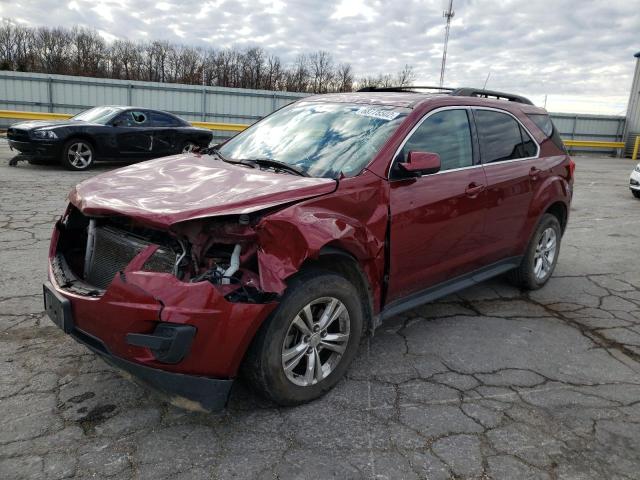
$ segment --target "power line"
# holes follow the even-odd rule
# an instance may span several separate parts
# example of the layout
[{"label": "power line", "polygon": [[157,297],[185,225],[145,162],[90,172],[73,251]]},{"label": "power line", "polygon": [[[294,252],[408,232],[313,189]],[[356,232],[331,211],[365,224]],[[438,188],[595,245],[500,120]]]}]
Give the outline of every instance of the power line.
[{"label": "power line", "polygon": [[448,44],[451,19],[456,14],[453,10],[453,0],[449,0],[449,5],[448,10],[443,12],[443,17],[446,18],[445,37],[444,42],[444,46],[442,59],[440,81],[439,86],[442,87],[443,86],[445,70],[446,61]]}]

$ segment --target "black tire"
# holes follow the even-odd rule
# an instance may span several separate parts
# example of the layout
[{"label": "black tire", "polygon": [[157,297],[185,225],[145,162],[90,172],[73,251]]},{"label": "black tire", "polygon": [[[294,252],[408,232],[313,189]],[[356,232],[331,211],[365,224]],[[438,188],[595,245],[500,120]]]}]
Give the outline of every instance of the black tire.
[{"label": "black tire", "polygon": [[[63,147],[61,157],[61,163],[66,169],[74,171],[85,171],[92,167],[95,162],[95,150],[90,141],[83,139],[73,138],[68,140]],[[81,156],[81,159],[74,159],[74,153],[78,152]]]},{"label": "black tire", "polygon": [[[249,349],[242,367],[243,376],[254,390],[263,396],[281,405],[295,405],[311,401],[325,394],[342,378],[356,354],[358,349],[363,330],[363,309],[358,290],[342,276],[326,271],[313,269],[300,274],[291,280],[280,304],[260,328]],[[283,366],[283,353],[293,321],[308,303],[329,297],[339,300],[346,308],[350,330],[346,348],[332,370],[326,377],[314,384],[305,386],[298,385],[288,378]],[[300,362],[301,367],[303,361],[308,362],[311,354],[306,354]]]},{"label": "black tire", "polygon": [[631,190],[632,193],[635,198],[639,198],[640,200],[640,191],[636,190]]},{"label": "black tire", "polygon": [[[549,214],[544,214],[539,223],[531,238],[524,256],[519,267],[508,273],[508,277],[513,284],[521,288],[529,290],[535,290],[544,286],[552,275],[556,265],[560,251],[562,231],[560,224],[556,216]],[[536,274],[536,253],[543,234],[550,228],[554,230],[556,244],[553,259],[550,263],[550,267],[547,273],[541,277]]]},{"label": "black tire", "polygon": [[181,145],[178,153],[189,153],[200,148],[196,143],[186,140],[188,141],[184,141]]}]

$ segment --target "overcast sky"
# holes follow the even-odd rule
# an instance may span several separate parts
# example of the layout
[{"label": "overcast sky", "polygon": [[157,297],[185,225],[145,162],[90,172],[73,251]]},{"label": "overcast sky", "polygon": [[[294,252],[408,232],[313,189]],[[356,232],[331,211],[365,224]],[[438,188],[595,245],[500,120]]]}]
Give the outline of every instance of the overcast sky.
[{"label": "overcast sky", "polygon": [[[28,24],[71,27],[77,25],[95,28],[106,38],[161,39],[198,46],[224,47],[258,45],[290,62],[297,54],[323,49],[332,53],[336,61],[351,63],[357,75],[397,72],[406,64],[412,65],[417,75],[416,84],[438,84],[444,33],[443,11],[447,0],[404,1],[400,0],[213,0],[154,1],[146,0],[110,0],[101,2],[93,0],[0,0],[0,15]],[[451,86],[482,86],[490,72],[487,87],[528,95],[541,106],[547,93],[547,108],[551,111],[624,114],[635,63],[633,54],[640,51],[640,6],[636,0],[589,1],[585,0],[454,0],[455,16],[452,21],[445,84]]]}]

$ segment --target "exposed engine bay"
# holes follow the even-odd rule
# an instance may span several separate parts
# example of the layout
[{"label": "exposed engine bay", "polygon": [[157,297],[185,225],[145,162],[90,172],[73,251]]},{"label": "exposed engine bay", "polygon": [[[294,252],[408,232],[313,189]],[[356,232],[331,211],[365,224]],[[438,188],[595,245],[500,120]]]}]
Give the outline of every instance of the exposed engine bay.
[{"label": "exposed engine bay", "polygon": [[170,274],[187,283],[208,282],[216,286],[229,301],[255,303],[267,302],[278,296],[274,293],[260,292],[258,270],[256,237],[251,218],[247,215],[198,222],[194,225],[186,226],[182,235],[149,228],[128,217],[120,216],[87,217],[72,205],[58,225],[60,237],[53,265],[54,273],[61,287],[83,295],[100,296],[108,287],[115,275],[126,275],[127,271],[135,270]]}]

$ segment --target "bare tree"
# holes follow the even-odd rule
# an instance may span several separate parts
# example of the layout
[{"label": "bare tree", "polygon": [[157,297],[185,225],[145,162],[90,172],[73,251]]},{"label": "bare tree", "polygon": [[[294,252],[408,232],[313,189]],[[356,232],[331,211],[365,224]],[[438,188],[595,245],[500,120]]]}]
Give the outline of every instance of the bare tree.
[{"label": "bare tree", "polygon": [[412,85],[415,80],[415,74],[413,70],[413,67],[409,65],[405,65],[403,69],[397,74],[396,79],[396,85],[401,87],[408,86]]},{"label": "bare tree", "polygon": [[[308,55],[300,54],[290,65],[283,65],[280,58],[256,46],[244,49],[232,48],[221,50],[196,48],[189,46],[172,44],[166,41],[138,42],[122,39],[110,43],[94,30],[78,27],[72,29],[40,27],[36,28],[21,25],[8,19],[0,21],[0,69],[125,79],[212,85],[229,87],[293,91],[315,93],[352,91],[356,84],[353,69],[349,63],[335,65],[330,52],[320,51]],[[387,74],[366,77],[357,81],[357,86],[374,86],[411,85],[415,76],[409,65],[395,75]]]},{"label": "bare tree", "polygon": [[71,41],[71,35],[70,31],[60,28],[53,28],[41,27],[36,30],[34,40],[35,52],[44,72],[46,73],[61,74],[69,73],[69,62],[72,56]]},{"label": "bare tree", "polygon": [[329,89],[330,83],[332,82],[334,74],[333,67],[333,61],[330,54],[325,51],[319,51],[309,55],[309,64],[311,73],[312,91],[314,93],[326,93]]},{"label": "bare tree", "polygon": [[352,68],[350,64],[342,63],[337,67],[334,78],[334,85],[332,89],[339,92],[349,92],[353,91],[354,78]]},{"label": "bare tree", "polygon": [[71,67],[71,71],[74,75],[93,76],[104,76],[106,72],[107,48],[104,41],[97,32],[90,30],[76,27],[71,32],[70,38],[72,41],[72,46],[74,61]]}]

